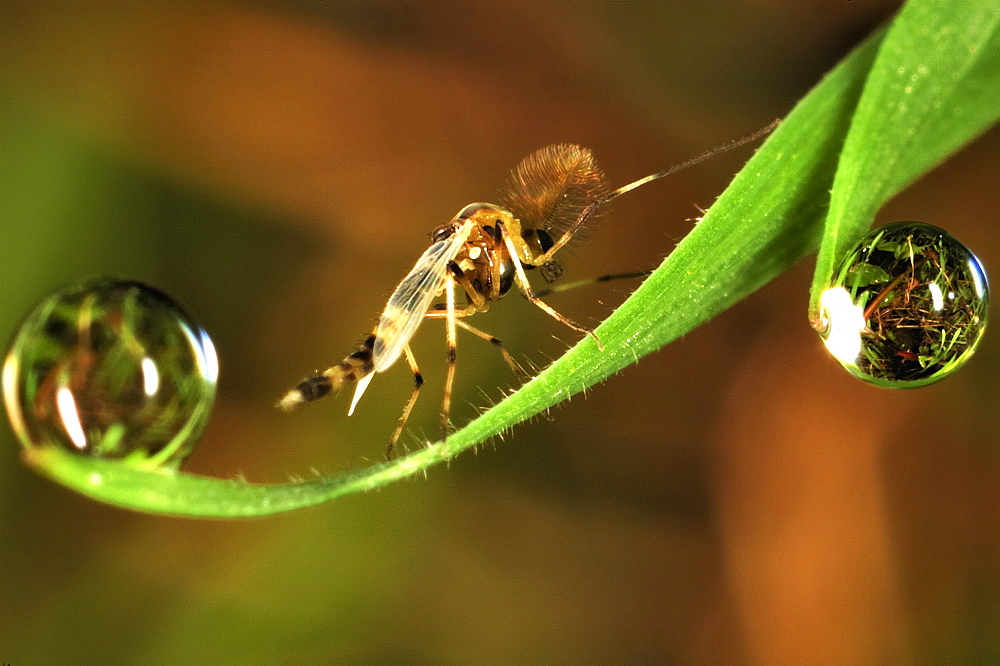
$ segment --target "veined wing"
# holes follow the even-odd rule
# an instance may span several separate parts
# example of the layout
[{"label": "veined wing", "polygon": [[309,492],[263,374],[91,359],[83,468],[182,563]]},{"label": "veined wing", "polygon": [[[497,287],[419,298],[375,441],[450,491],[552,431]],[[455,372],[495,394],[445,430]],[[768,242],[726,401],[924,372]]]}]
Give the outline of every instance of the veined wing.
[{"label": "veined wing", "polygon": [[466,221],[454,234],[431,245],[392,294],[381,316],[375,335],[373,359],[375,373],[384,371],[397,360],[423,320],[431,304],[445,286],[448,276],[448,263],[454,259],[471,232],[473,223]]}]

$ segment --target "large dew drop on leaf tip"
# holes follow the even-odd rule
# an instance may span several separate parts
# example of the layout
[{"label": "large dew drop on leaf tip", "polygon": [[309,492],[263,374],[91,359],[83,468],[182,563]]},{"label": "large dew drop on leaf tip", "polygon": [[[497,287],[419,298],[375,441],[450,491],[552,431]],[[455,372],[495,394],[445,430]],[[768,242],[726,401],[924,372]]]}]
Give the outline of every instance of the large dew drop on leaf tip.
[{"label": "large dew drop on leaf tip", "polygon": [[986,328],[988,309],[988,283],[980,261],[969,249],[944,230],[929,224],[902,221],[875,228],[841,260],[832,285],[822,296],[822,334],[829,351],[850,373],[867,382],[891,388],[913,388],[933,383],[953,373],[972,356]]},{"label": "large dew drop on leaf tip", "polygon": [[209,416],[214,399],[218,369],[216,353],[207,333],[175,302],[162,293],[139,282],[97,278],[64,287],[41,302],[19,328],[3,367],[3,391],[8,417],[23,446],[28,448],[56,446],[87,456],[124,460],[143,466],[179,465],[190,453]]}]

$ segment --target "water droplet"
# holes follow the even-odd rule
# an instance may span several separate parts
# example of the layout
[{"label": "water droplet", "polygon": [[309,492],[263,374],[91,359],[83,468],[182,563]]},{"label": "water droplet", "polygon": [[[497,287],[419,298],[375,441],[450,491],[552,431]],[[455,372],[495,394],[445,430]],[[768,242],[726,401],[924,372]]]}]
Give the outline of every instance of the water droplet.
[{"label": "water droplet", "polygon": [[821,296],[820,332],[828,349],[847,370],[864,381],[891,388],[912,388],[931,384],[951,374],[972,356],[987,325],[988,289],[986,275],[976,255],[943,229],[924,223],[902,221],[875,228],[846,255],[835,274],[833,285]]},{"label": "water droplet", "polygon": [[4,401],[12,426],[25,448],[59,446],[84,455],[124,460],[143,466],[178,465],[189,455],[209,416],[214,399],[218,367],[215,350],[207,334],[179,305],[162,293],[139,282],[97,278],[64,287],[41,302],[18,330],[3,367]]}]

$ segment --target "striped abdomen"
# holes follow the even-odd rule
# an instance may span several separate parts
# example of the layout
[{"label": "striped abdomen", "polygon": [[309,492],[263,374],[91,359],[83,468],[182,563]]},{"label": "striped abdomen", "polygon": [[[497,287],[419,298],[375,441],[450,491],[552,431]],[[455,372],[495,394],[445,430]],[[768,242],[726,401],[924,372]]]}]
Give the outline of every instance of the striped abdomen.
[{"label": "striped abdomen", "polygon": [[288,391],[277,404],[280,409],[290,411],[301,405],[318,399],[349,384],[362,380],[374,371],[373,354],[375,335],[371,334],[363,343],[358,350],[344,358],[340,363],[325,370],[321,374],[304,379],[294,388]]}]

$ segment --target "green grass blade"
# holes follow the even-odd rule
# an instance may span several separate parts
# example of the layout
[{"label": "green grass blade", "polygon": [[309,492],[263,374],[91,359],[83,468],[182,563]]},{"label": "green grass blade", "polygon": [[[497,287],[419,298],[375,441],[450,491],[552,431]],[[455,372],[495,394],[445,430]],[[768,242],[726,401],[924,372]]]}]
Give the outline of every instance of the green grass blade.
[{"label": "green grass blade", "polygon": [[810,317],[816,317],[820,294],[829,286],[836,262],[868,231],[878,210],[894,195],[1000,119],[1000,5],[994,0],[912,0],[892,22],[873,65],[846,138],[832,190],[831,203],[822,245],[818,256],[810,303]]}]

